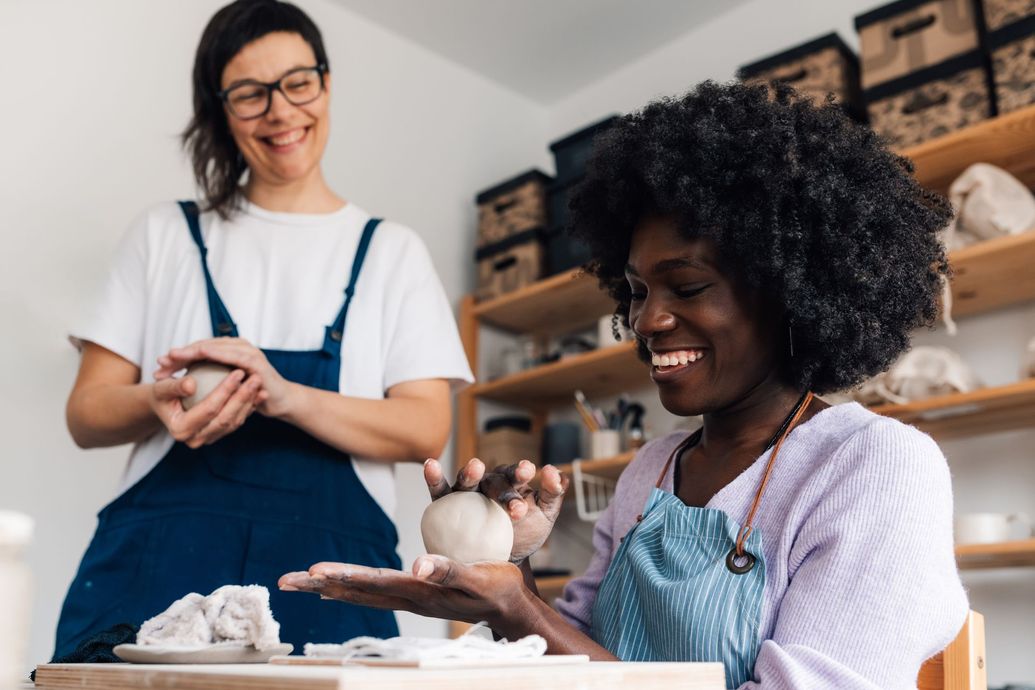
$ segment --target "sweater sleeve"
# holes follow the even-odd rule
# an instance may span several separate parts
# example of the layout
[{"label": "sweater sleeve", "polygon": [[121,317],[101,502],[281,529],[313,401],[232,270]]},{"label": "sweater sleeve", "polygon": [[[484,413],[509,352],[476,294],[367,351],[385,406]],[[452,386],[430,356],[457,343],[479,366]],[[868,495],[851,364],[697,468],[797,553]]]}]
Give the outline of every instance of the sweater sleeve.
[{"label": "sweater sleeve", "polygon": [[838,474],[814,505],[795,538],[789,558],[789,585],[777,610],[772,636],[762,642],[756,662],[754,679],[740,689],[775,690],[789,688],[837,687],[843,690],[915,688],[919,666],[953,640],[963,623],[969,606],[956,568],[952,539],[952,495],[948,464],[936,444],[926,435],[891,419],[875,420],[848,439],[822,470]]},{"label": "sweater sleeve", "polygon": [[600,585],[610,565],[613,551],[613,537],[615,500],[598,518],[595,525],[593,535],[594,554],[588,567],[583,575],[572,580],[565,586],[562,596],[556,600],[554,605],[557,610],[570,624],[586,634],[590,631],[592,611]]}]

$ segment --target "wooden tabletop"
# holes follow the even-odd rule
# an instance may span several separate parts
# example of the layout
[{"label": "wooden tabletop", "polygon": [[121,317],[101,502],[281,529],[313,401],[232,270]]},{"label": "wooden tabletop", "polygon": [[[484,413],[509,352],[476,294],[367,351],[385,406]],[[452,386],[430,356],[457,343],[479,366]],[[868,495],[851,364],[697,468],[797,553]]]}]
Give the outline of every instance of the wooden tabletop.
[{"label": "wooden tabletop", "polygon": [[265,664],[237,665],[53,664],[38,666],[36,688],[52,689],[75,688],[82,690],[134,690],[146,688],[201,690],[269,690],[286,688],[292,690],[381,690],[388,688],[407,690],[525,690],[530,688],[568,690],[651,688],[669,688],[685,690],[724,690],[724,674],[720,663],[676,663],[590,662],[565,666],[521,667],[446,670],[390,669],[355,667],[297,666]]}]

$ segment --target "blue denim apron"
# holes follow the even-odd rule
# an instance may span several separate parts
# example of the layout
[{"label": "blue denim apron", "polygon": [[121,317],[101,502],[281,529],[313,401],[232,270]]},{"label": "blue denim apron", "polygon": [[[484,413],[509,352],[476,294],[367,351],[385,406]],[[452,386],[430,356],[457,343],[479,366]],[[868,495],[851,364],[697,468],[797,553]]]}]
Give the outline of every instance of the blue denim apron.
[{"label": "blue denim apron", "polygon": [[743,528],[722,511],[688,506],[676,496],[660,488],[672,462],[701,438],[697,431],[673,450],[636,524],[623,539],[599,589],[591,617],[591,637],[623,661],[692,661],[723,662],[727,687],[736,688],[751,679],[760,642],[760,622],[765,573],[761,536],[750,527],[782,442],[813,398],[810,392],[803,397],[768,446],[774,448]]},{"label": "blue denim apron", "polygon": [[[210,445],[195,450],[177,442],[151,472],[98,513],[99,525],[65,600],[57,629],[56,657],[69,653],[83,640],[121,621],[139,624],[189,592],[208,593],[225,584],[261,584],[270,588],[272,612],[281,625],[281,639],[299,650],[305,642],[340,642],[362,634],[388,638],[399,634],[393,612],[281,593],[275,586],[280,575],[328,560],[399,569],[402,563],[395,551],[398,540],[394,524],[360,482],[349,455],[320,441],[293,425],[255,413],[236,431]],[[364,260],[379,219],[371,219],[365,227],[355,255],[343,305],[331,325],[326,327],[322,349],[311,351],[262,350],[271,364],[286,380],[329,391],[339,391],[341,348],[347,313]],[[180,202],[191,233],[200,252],[214,337],[237,337],[237,328],[216,290],[209,272],[196,204]]]}]

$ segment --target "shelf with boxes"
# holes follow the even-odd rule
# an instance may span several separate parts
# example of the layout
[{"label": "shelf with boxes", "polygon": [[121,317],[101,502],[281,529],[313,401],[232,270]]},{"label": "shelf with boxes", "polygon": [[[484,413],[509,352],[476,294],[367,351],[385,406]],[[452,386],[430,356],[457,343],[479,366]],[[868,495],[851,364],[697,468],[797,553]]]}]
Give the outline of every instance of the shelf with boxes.
[{"label": "shelf with boxes", "polygon": [[[858,59],[836,34],[828,34],[741,67],[737,74],[745,81],[763,83],[784,82],[807,96],[821,101],[829,94],[857,119],[868,122],[895,148],[912,146],[1035,104],[1035,5],[1023,0],[899,0],[869,10],[854,19],[860,46]],[[972,156],[962,147],[955,154],[970,162],[981,160],[996,164],[987,154]],[[954,174],[948,173],[931,186],[944,191]],[[1002,150],[1007,157],[1023,157],[1022,151]],[[1021,148],[1031,148],[1030,139]]]}]

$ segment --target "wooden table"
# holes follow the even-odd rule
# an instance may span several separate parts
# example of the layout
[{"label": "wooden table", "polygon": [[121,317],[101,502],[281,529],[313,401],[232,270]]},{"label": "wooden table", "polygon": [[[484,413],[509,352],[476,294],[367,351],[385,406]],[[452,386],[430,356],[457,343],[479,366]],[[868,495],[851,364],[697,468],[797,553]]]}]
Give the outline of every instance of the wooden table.
[{"label": "wooden table", "polygon": [[75,688],[82,690],[135,690],[145,688],[204,690],[383,690],[387,688],[405,690],[549,690],[578,690],[650,688],[677,688],[683,690],[724,690],[724,674],[720,663],[674,663],[590,662],[563,666],[520,667],[449,670],[274,665],[270,664],[232,665],[57,664],[44,664],[37,668],[36,687],[48,689]]}]

